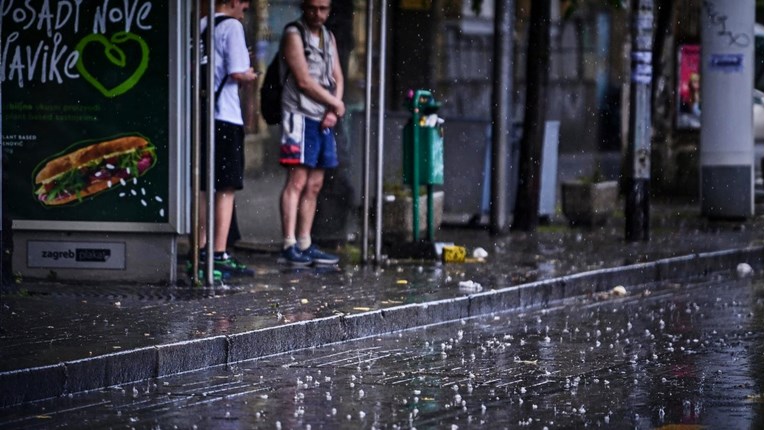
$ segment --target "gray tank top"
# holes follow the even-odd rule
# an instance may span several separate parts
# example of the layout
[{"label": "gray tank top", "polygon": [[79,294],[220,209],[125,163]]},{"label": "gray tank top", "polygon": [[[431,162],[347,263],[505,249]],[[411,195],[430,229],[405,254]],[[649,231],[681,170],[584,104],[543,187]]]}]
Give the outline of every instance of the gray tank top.
[{"label": "gray tank top", "polygon": [[[331,34],[323,25],[320,38],[312,35],[305,24],[300,19],[296,25],[302,25],[304,32],[303,43],[310,76],[326,89],[333,93],[336,86],[333,74],[333,68],[335,52]],[[282,56],[280,69],[282,81],[287,76],[282,95],[282,109],[288,112],[301,114],[309,118],[319,121],[323,118],[326,110],[325,106],[304,95],[299,91],[293,73],[288,73],[289,68]],[[298,29],[293,26],[288,26],[285,31],[285,35],[289,33],[299,33]]]}]

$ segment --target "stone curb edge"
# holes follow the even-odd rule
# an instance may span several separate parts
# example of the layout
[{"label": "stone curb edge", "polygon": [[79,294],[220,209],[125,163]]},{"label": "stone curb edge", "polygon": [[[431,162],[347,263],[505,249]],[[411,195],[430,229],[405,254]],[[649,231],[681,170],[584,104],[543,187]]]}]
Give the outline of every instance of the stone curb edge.
[{"label": "stone curb edge", "polygon": [[763,267],[763,246],[675,257],[627,266],[596,270],[454,298],[424,303],[411,304],[351,315],[339,315],[235,334],[153,346],[39,367],[0,372],[0,408],[85,391],[202,369],[207,367],[232,363],[328,344],[384,334],[442,322],[485,315],[495,312],[539,308],[566,298],[606,291],[617,285],[634,285],[665,281],[700,279],[718,271],[734,277],[738,263],[748,263],[759,273]]}]

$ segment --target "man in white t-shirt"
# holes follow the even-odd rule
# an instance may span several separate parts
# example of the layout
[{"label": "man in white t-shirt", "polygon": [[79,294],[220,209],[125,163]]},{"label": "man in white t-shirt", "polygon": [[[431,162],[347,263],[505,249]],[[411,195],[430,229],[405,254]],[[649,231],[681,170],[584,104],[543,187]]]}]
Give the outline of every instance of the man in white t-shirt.
[{"label": "man in white t-shirt", "polygon": [[[215,27],[214,36],[215,40],[214,91],[209,91],[209,96],[215,97],[215,178],[214,209],[215,221],[213,237],[214,269],[224,276],[251,276],[254,272],[235,260],[225,251],[232,218],[235,191],[243,189],[244,159],[244,126],[239,95],[239,84],[254,81],[257,76],[250,64],[250,58],[245,39],[244,27],[240,21],[249,7],[250,0],[216,0]],[[202,173],[199,220],[200,260],[206,260],[206,228],[207,176],[206,143],[203,137],[202,159]],[[200,30],[204,32],[210,21],[205,17],[200,24]]]}]

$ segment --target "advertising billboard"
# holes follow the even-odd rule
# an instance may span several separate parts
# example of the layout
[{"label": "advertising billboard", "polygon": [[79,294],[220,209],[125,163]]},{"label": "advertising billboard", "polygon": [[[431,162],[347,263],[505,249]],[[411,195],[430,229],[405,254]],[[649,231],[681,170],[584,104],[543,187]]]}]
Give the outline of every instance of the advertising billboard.
[{"label": "advertising billboard", "polygon": [[177,56],[169,27],[174,2],[145,0],[47,0],[41,1],[1,0],[2,36],[0,43],[0,82],[2,86],[2,143],[6,180],[4,187],[10,215],[16,225],[20,222],[39,227],[49,225],[65,228],[68,224],[89,225],[95,229],[134,230],[158,230],[173,222],[175,192],[171,192],[177,184],[177,148],[172,149],[177,130],[170,125],[175,115],[173,58]]}]

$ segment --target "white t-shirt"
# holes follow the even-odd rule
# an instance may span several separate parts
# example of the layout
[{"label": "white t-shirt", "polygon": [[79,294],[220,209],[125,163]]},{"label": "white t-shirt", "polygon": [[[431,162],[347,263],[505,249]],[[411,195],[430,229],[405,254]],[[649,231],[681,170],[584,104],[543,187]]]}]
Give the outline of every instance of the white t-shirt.
[{"label": "white t-shirt", "polygon": [[[236,19],[228,19],[219,23],[215,28],[214,36],[215,40],[215,86],[213,90],[218,88],[224,76],[234,73],[246,72],[250,66],[250,61],[245,39],[244,29],[242,23]],[[229,76],[224,85],[218,100],[215,119],[239,125],[243,125],[242,115],[237,82]],[[207,26],[207,18],[203,18],[200,24],[200,32],[204,32]],[[215,14],[216,17],[224,14]]]}]

